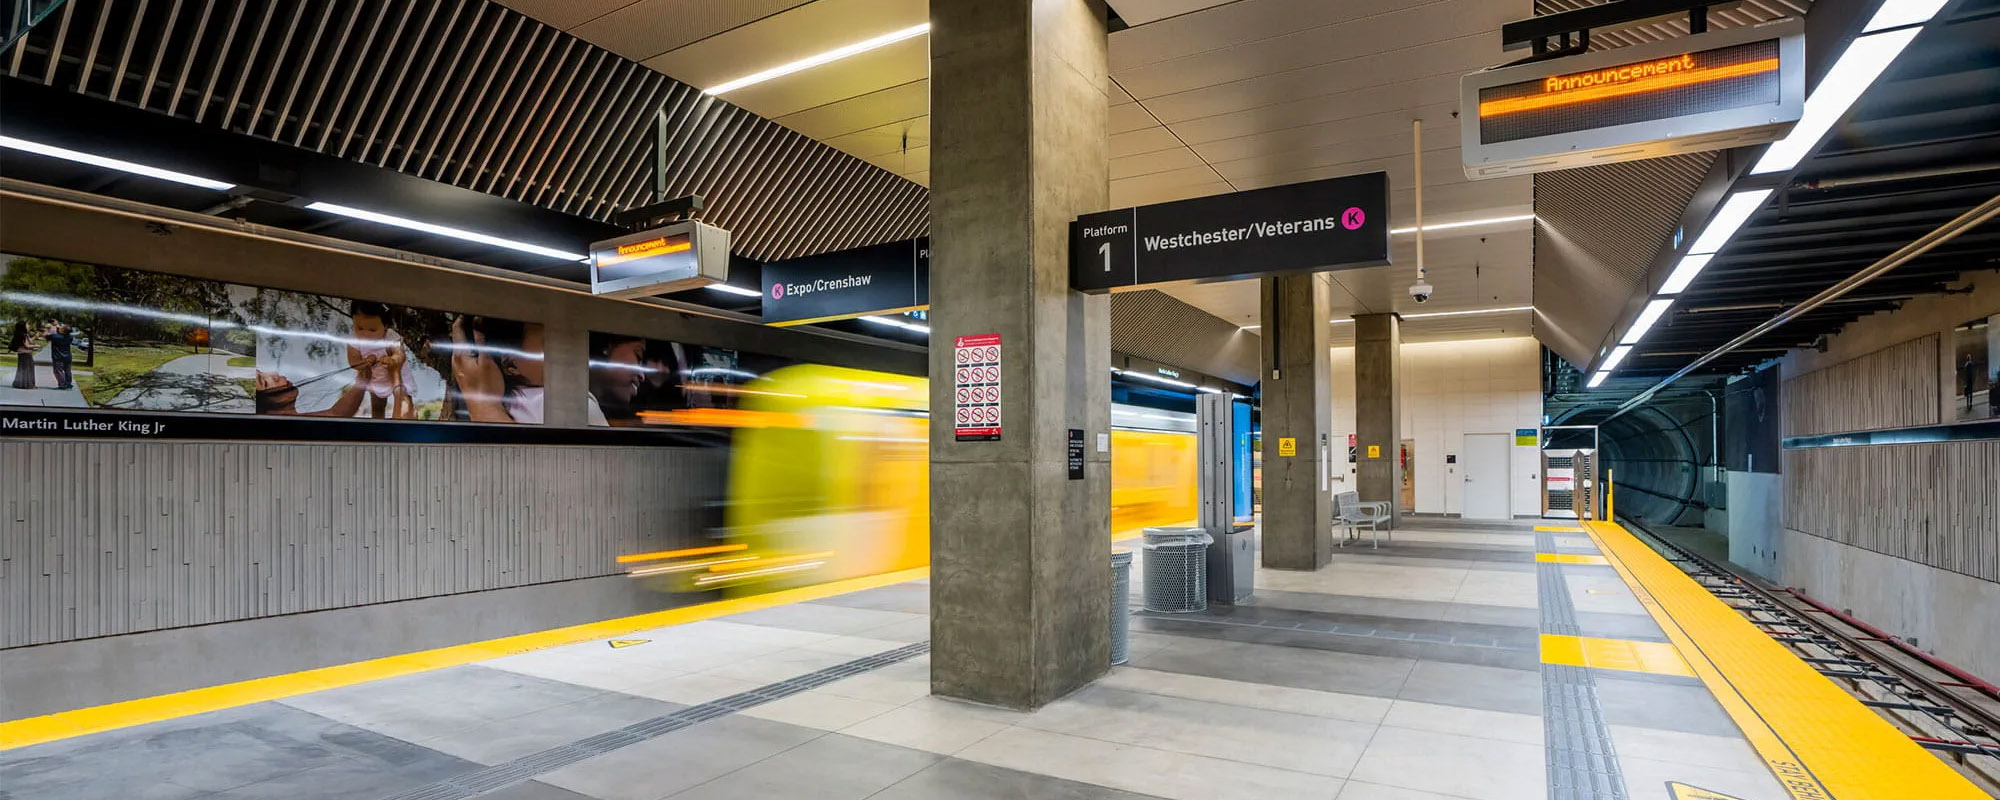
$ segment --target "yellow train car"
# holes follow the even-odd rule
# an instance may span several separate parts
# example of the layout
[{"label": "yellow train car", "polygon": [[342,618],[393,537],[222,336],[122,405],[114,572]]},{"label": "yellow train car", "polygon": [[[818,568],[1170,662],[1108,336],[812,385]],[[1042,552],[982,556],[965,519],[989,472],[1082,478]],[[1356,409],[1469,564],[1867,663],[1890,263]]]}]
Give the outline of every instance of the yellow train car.
[{"label": "yellow train car", "polygon": [[[761,591],[924,566],[929,563],[928,384],[926,379],[819,365],[794,365],[766,374],[741,392],[739,408],[723,413],[671,412],[658,421],[733,427],[725,537],[720,544],[687,550],[662,558],[635,559],[630,574],[656,579],[660,588],[679,591]],[[1191,524],[1196,515],[1196,442],[1189,432],[1114,429],[1111,434],[1113,538],[1128,538],[1148,526]]]}]

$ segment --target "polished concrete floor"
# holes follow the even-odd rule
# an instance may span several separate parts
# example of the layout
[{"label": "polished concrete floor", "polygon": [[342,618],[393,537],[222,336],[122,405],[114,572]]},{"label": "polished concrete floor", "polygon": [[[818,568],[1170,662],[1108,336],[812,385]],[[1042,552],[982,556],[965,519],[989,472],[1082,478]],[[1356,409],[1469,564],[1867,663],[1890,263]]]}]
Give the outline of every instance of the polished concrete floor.
[{"label": "polished concrete floor", "polygon": [[[1777,800],[1786,796],[1707,690],[1691,677],[1602,669],[1585,669],[1593,709],[1558,726],[1537,645],[1556,604],[1581,636],[1648,642],[1666,639],[1609,567],[1574,563],[1550,573],[1536,552],[1592,553],[1588,537],[1510,526],[1418,521],[1378,549],[1343,547],[1330,567],[1313,573],[1259,571],[1254,602],[1191,615],[1136,615],[1130,662],[1072,696],[1030,714],[984,708],[929,697],[926,640],[927,585],[916,582],[636,634],[628,647],[592,642],[77,738],[0,753],[0,798],[602,798],[855,798],[1334,798],[1352,800],[1667,797],[1670,780],[1750,800]],[[1557,750],[1595,730],[1616,765],[1594,792],[1551,791]]]}]

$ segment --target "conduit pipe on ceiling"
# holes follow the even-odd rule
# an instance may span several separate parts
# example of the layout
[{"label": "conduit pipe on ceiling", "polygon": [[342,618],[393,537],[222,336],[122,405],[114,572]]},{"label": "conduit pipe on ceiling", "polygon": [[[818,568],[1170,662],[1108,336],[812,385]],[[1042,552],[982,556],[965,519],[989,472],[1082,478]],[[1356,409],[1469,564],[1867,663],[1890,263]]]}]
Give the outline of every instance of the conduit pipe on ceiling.
[{"label": "conduit pipe on ceiling", "polygon": [[2000,195],[1996,195],[1858,272],[1743,333],[1695,360],[1619,406],[1605,421],[1618,417],[1651,399],[1656,393],[1705,364],[1740,347],[1804,314],[1849,292],[2000,214]]}]

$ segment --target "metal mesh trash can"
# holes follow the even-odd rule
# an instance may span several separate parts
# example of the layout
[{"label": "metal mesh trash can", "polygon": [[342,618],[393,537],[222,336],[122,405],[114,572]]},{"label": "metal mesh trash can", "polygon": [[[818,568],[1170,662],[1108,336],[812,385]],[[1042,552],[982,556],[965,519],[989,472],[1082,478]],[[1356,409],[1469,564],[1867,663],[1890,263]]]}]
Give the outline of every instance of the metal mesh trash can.
[{"label": "metal mesh trash can", "polygon": [[1145,528],[1142,548],[1145,552],[1144,568],[1143,605],[1147,611],[1163,613],[1185,613],[1205,610],[1207,603],[1206,577],[1207,567],[1206,549],[1213,540],[1211,535],[1201,528]]},{"label": "metal mesh trash can", "polygon": [[1133,555],[1129,548],[1117,548],[1112,551],[1111,564],[1113,570],[1110,615],[1110,664],[1119,665],[1127,662],[1129,653],[1129,631],[1130,567]]}]

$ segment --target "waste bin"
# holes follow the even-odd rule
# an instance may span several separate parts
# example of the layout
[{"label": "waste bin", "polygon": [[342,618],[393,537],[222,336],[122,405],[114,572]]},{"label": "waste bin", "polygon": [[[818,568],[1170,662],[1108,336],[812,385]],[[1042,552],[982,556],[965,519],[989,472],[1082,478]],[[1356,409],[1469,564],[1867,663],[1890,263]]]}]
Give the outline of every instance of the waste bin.
[{"label": "waste bin", "polygon": [[1203,611],[1207,604],[1206,574],[1207,570],[1207,549],[1214,537],[1200,527],[1145,528],[1142,547],[1145,552],[1144,570],[1143,605],[1146,610],[1159,613],[1183,613]]},{"label": "waste bin", "polygon": [[1129,653],[1129,623],[1130,567],[1133,555],[1129,548],[1115,548],[1112,552],[1111,563],[1113,571],[1110,616],[1110,664],[1119,665],[1127,662]]}]

